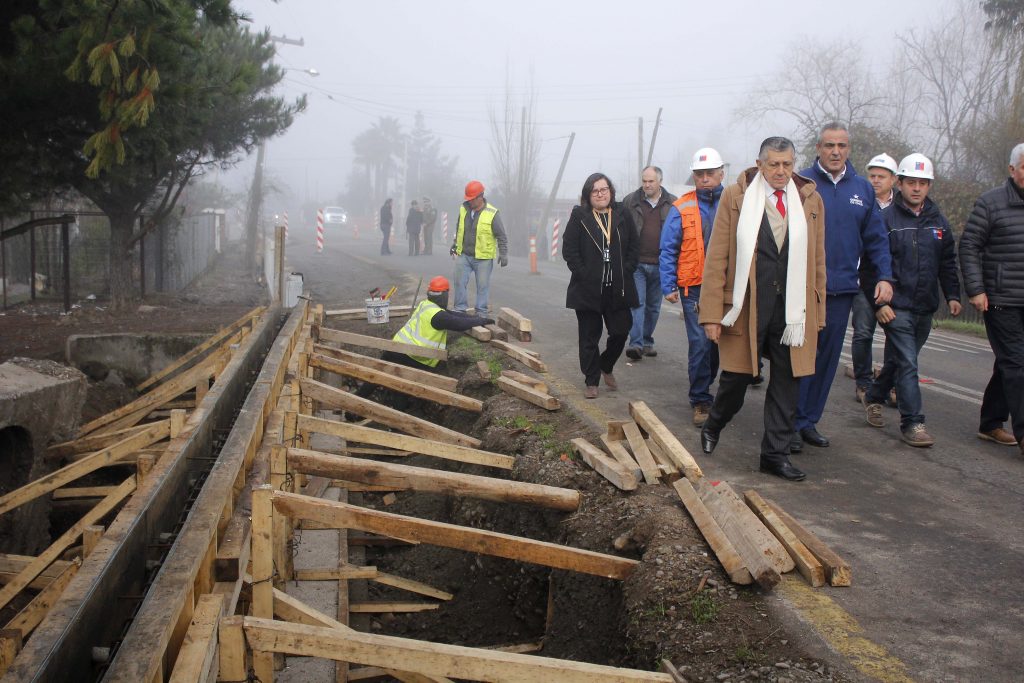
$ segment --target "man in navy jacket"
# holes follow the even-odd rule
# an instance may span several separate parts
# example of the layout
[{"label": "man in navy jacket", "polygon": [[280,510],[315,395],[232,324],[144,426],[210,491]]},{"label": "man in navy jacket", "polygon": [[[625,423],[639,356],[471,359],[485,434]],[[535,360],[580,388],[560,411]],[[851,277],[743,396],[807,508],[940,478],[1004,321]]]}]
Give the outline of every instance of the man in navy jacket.
[{"label": "man in navy jacket", "polygon": [[825,205],[825,243],[827,291],[817,295],[826,297],[826,325],[819,334],[815,373],[801,381],[800,394],[795,423],[796,434],[791,445],[792,453],[802,450],[801,440],[816,447],[828,447],[830,441],[816,430],[816,426],[821,417],[836,372],[854,297],[858,290],[858,267],[861,259],[866,258],[874,267],[879,279],[874,292],[875,304],[887,303],[892,297],[892,269],[887,234],[876,202],[874,190],[866,179],[858,175],[848,160],[850,149],[849,133],[843,124],[833,122],[825,125],[821,131],[816,149],[818,155],[813,165],[799,174],[814,181]]}]

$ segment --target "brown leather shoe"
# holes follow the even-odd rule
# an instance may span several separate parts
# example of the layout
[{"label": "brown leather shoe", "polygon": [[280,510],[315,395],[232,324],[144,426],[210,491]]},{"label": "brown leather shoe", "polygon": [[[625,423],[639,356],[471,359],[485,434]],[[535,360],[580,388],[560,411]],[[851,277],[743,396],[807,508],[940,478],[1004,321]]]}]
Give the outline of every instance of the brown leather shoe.
[{"label": "brown leather shoe", "polygon": [[586,385],[584,395],[586,399],[596,399],[598,396],[598,386]]},{"label": "brown leather shoe", "polygon": [[995,429],[983,432],[979,431],[977,436],[980,439],[993,442],[1002,445],[1011,446],[1018,445],[1016,438],[1004,428],[1000,427]]},{"label": "brown leather shoe", "polygon": [[618,386],[617,381],[612,373],[602,373],[602,377],[608,389],[612,391],[618,391]]},{"label": "brown leather shoe", "polygon": [[695,426],[702,427],[708,418],[710,405],[704,404],[696,404],[693,409],[693,423]]}]

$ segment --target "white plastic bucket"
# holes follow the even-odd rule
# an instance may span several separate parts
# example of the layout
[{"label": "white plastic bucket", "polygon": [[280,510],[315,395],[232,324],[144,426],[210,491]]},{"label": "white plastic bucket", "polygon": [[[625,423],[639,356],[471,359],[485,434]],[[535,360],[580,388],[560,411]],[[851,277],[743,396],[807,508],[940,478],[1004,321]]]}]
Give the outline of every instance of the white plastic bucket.
[{"label": "white plastic bucket", "polygon": [[381,324],[389,322],[390,306],[389,300],[377,299],[365,299],[368,324]]}]

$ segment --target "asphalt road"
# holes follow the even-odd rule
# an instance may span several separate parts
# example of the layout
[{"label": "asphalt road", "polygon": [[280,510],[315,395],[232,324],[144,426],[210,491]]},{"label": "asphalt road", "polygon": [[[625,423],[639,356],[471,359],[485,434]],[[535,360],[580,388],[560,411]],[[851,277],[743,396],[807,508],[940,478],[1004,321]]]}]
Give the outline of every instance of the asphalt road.
[{"label": "asphalt road", "polygon": [[[739,490],[754,487],[808,525],[851,564],[854,580],[851,588],[804,589],[800,580],[788,581],[775,590],[776,599],[790,608],[791,624],[812,651],[827,649],[844,657],[853,673],[865,680],[974,681],[1021,681],[1023,605],[1018,583],[1024,564],[1024,460],[1016,449],[983,442],[976,438],[980,400],[994,359],[985,339],[934,330],[921,356],[923,398],[928,427],[938,443],[930,449],[913,449],[900,441],[897,410],[885,408],[886,428],[879,430],[866,425],[862,407],[854,400],[854,383],[839,371],[819,430],[833,441],[828,449],[807,448],[792,460],[809,475],[805,482],[791,483],[757,472],[764,389],[749,389],[745,407],[725,432],[713,458],[701,455],[686,396],[686,340],[678,305],[664,303],[655,336],[659,356],[631,364],[624,356],[615,370],[621,390],[586,402],[582,397],[583,379],[578,367],[575,314],[564,307],[568,271],[562,261],[540,261],[540,274],[530,274],[526,258],[518,258],[506,269],[495,267],[491,290],[491,310],[508,305],[534,321],[534,343],[550,370],[550,386],[601,427],[607,419],[627,416],[629,400],[644,399],[697,458],[707,477],[727,479]],[[393,241],[394,256],[379,257],[379,236],[363,236],[361,240],[347,239],[343,250],[365,262],[382,266],[382,280],[369,285],[385,287],[386,274],[407,273],[398,302],[406,303],[417,280],[440,274],[453,277],[453,262],[439,244],[433,256],[407,257],[404,239]],[[326,252],[315,259],[338,259],[343,248],[329,236]],[[874,358],[880,361],[882,338],[879,332]]]}]

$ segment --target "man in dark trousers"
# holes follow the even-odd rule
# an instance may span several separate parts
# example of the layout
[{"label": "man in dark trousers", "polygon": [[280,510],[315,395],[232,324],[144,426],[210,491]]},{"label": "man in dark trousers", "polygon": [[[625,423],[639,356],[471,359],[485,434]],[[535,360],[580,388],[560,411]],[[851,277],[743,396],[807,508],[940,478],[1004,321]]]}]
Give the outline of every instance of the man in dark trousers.
[{"label": "man in dark trousers", "polygon": [[380,227],[383,237],[380,251],[381,255],[389,255],[392,253],[389,245],[391,231],[393,222],[392,199],[388,198],[381,207],[380,212]]},{"label": "man in dark trousers", "polygon": [[[994,371],[983,396],[978,437],[1004,445],[1024,444],[1024,142],[1015,146],[1010,154],[1009,177],[1004,185],[988,191],[977,200],[961,237],[959,252],[965,287],[971,304],[984,315],[986,332],[996,357]],[[1011,420],[1012,435],[1002,428],[1007,419]]]},{"label": "man in dark trousers", "polygon": [[406,222],[409,249],[408,256],[418,256],[420,253],[420,235],[423,219],[423,214],[418,205],[417,200],[412,200]]},{"label": "man in dark trousers", "polygon": [[794,174],[795,148],[791,141],[783,137],[771,137],[762,142],[755,168],[746,169],[722,194],[706,258],[699,307],[699,320],[710,340],[719,345],[721,370],[718,391],[700,435],[703,453],[711,454],[718,444],[721,432],[743,405],[746,390],[758,372],[758,360],[762,355],[771,361],[770,378],[764,404],[764,433],[761,444],[760,470],[794,482],[807,476],[788,461],[800,379],[814,372],[818,334],[825,320],[824,303],[815,295],[825,287],[824,208],[813,182]]},{"label": "man in dark trousers", "polygon": [[423,221],[422,225],[423,245],[422,253],[426,255],[432,255],[433,236],[438,214],[429,197],[423,197]]}]

